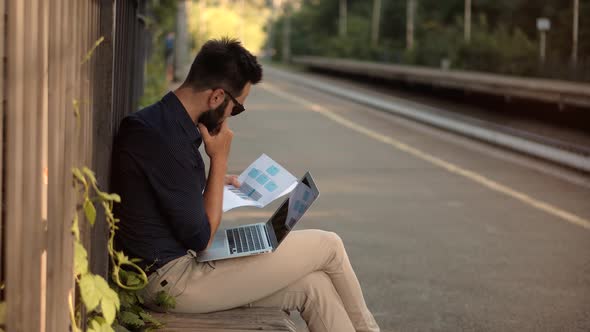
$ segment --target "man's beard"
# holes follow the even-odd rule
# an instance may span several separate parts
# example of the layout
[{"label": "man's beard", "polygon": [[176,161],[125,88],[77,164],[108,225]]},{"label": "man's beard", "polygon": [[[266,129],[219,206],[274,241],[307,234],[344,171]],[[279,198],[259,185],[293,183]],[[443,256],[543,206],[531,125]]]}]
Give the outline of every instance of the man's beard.
[{"label": "man's beard", "polygon": [[228,103],[226,98],[223,103],[216,108],[215,109],[211,109],[201,114],[198,119],[198,123],[202,123],[208,130],[211,135],[217,134],[220,128],[222,121],[225,109]]}]

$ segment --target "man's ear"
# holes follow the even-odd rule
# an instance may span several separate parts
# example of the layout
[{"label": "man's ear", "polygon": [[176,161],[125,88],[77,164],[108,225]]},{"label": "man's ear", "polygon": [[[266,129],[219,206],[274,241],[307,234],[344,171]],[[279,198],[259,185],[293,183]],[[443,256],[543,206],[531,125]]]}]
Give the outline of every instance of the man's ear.
[{"label": "man's ear", "polygon": [[216,108],[224,102],[225,98],[225,93],[223,89],[217,88],[219,89],[212,89],[208,100],[208,104],[209,108],[214,109]]}]

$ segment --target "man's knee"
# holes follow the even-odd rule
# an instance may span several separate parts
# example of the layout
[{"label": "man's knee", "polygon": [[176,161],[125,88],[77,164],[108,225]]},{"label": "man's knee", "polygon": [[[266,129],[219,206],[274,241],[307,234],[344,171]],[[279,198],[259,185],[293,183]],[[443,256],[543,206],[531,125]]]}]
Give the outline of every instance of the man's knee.
[{"label": "man's knee", "polygon": [[328,232],[326,231],[324,235],[325,239],[325,240],[331,250],[335,256],[340,256],[344,254],[345,250],[343,242],[341,238],[337,233],[333,232]]},{"label": "man's knee", "polygon": [[308,299],[315,300],[323,298],[328,294],[332,294],[334,287],[330,278],[325,272],[319,271],[311,273],[301,279],[302,287]]}]

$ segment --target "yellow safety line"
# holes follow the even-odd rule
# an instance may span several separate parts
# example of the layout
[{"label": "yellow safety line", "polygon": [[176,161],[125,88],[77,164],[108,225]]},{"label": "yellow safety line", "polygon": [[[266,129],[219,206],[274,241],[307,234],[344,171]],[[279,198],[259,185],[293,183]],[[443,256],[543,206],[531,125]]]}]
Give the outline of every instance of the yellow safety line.
[{"label": "yellow safety line", "polygon": [[477,173],[463,168],[419,150],[388,136],[383,135],[352,122],[328,109],[324,107],[309,101],[304,98],[293,95],[267,84],[261,84],[261,87],[274,94],[301,105],[330,119],[346,127],[370,137],[376,140],[392,146],[400,150],[408,153],[418,158],[445,169],[452,173],[457,174],[476,182],[492,190],[502,193],[518,200],[528,205],[568,222],[590,230],[590,221],[574,214],[563,210],[550,204],[531,197],[523,193],[510,188]]}]

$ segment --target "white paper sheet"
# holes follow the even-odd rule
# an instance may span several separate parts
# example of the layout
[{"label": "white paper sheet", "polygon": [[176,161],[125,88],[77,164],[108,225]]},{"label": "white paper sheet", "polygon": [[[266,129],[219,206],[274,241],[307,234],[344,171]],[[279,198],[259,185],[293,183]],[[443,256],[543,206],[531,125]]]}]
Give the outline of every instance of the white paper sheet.
[{"label": "white paper sheet", "polygon": [[240,189],[230,185],[224,186],[223,205],[223,211],[225,212],[234,208],[244,206],[253,206],[261,208],[278,198],[290,193],[296,186],[297,180],[293,175],[265,154],[263,154],[258,158],[237,178],[241,185]]}]

